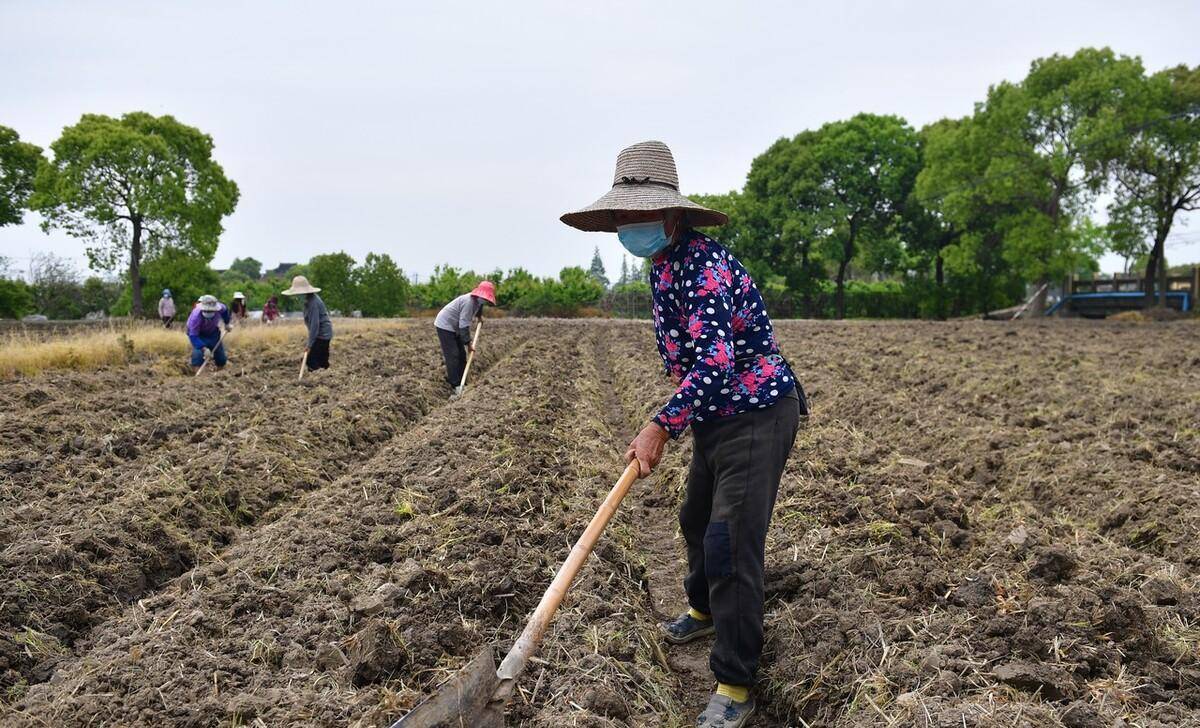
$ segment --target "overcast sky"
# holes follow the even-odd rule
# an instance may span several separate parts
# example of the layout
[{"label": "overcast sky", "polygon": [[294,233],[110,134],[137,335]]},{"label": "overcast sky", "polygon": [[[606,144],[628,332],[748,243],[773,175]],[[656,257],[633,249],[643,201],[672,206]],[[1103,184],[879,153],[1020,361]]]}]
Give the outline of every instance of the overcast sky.
[{"label": "overcast sky", "polygon": [[[227,221],[214,266],[226,267],[234,257],[254,256],[269,267],[343,249],[360,261],[369,251],[388,252],[407,271],[426,275],[440,262],[483,270],[521,266],[547,276],[570,264],[586,265],[597,243],[611,274],[620,265],[621,248],[613,235],[575,232],[558,221],[559,214],[589,203],[609,188],[616,152],[636,140],[661,139],[675,150],[684,194],[740,189],[752,159],[776,139],[863,111],[900,114],[917,127],[942,117],[967,115],[992,82],[1021,79],[1035,57],[1098,45],[1141,57],[1151,71],[1179,63],[1200,64],[1200,2],[1106,0],[731,2],[355,2],[62,2],[0,0],[0,124],[45,147],[85,112],[117,115],[134,110],[171,115],[213,136],[216,158],[242,191],[237,210]],[[0,228],[0,254],[23,266],[32,252],[51,251],[84,262],[82,244],[60,233],[44,235],[30,214],[24,226]],[[1167,256],[1172,263],[1200,261],[1200,227],[1178,229]],[[1105,258],[1104,270],[1119,269],[1120,259]]]}]

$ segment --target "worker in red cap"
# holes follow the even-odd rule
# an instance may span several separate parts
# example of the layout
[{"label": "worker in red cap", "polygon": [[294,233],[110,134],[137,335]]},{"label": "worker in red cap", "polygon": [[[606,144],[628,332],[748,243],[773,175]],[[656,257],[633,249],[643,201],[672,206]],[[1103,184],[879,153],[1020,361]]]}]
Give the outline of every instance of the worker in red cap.
[{"label": "worker in red cap", "polygon": [[468,352],[473,352],[470,334],[471,322],[477,318],[482,319],[482,311],[485,303],[496,305],[495,285],[491,281],[483,280],[471,292],[458,296],[442,308],[435,319],[435,324],[446,367],[446,379],[451,386],[456,388],[460,385],[466,362]]}]

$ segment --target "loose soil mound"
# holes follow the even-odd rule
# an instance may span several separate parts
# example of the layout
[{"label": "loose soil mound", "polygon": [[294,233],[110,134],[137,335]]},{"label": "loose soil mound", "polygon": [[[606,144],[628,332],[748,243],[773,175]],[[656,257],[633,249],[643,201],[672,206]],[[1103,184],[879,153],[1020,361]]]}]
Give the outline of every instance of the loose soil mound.
[{"label": "loose soil mound", "polygon": [[[814,406],[785,475],[768,544],[768,618],[758,726],[1184,726],[1200,724],[1200,606],[1197,602],[1200,366],[1188,325],[1057,322],[1044,325],[785,322],[779,332]],[[662,379],[648,324],[514,321],[492,330],[508,347],[461,400],[411,415],[403,436],[340,445],[345,464],[242,526],[216,545],[122,609],[120,598],[55,661],[11,708],[5,722],[17,725],[387,725],[487,643],[506,650],[598,501],[620,472],[622,447],[672,388]],[[509,709],[511,725],[690,726],[711,688],[704,645],[666,649],[656,635],[657,622],[682,610],[682,548],[674,521],[691,448],[686,439],[672,446],[655,476],[636,485],[566,603]],[[140,505],[184,532],[169,477],[144,477],[140,501],[120,500],[120,462],[98,472],[94,493],[65,498],[49,478],[22,483],[0,517],[43,498],[72,504],[75,521],[57,520],[62,558],[88,553],[65,538],[96,527],[93,512],[116,516],[100,500]],[[72,570],[14,561],[13,575],[38,588]],[[421,361],[404,361],[417,391],[436,358],[430,341]],[[6,554],[43,541],[32,528],[0,542]],[[335,404],[378,389],[361,380],[329,397]],[[52,430],[3,456],[29,460]],[[29,384],[3,393],[6,403],[40,398]],[[167,423],[175,410],[148,396],[144,406]],[[17,660],[37,649],[14,633]],[[147,563],[127,548],[111,563]],[[86,438],[139,421],[133,413]],[[135,463],[158,452],[140,441]],[[312,453],[307,468],[325,467],[320,453]]]}]

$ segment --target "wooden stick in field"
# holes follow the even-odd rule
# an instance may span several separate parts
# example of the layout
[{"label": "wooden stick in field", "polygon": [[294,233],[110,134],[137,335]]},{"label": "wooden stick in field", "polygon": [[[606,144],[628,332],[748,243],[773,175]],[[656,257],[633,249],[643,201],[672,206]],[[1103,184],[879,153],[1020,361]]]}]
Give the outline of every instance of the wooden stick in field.
[{"label": "wooden stick in field", "polygon": [[223,330],[220,335],[217,344],[211,349],[210,354],[196,371],[195,376],[199,376],[211,359],[215,357],[216,350],[221,347],[224,337],[228,330]]},{"label": "wooden stick in field", "polygon": [[467,378],[471,365],[476,347],[482,327],[482,318],[481,318],[474,335],[471,346],[471,351],[469,354],[459,386],[456,388],[456,392],[459,396],[464,391]]},{"label": "wooden stick in field", "polygon": [[300,365],[298,380],[302,380],[306,365],[307,359],[309,353],[307,349],[306,349],[302,358]]}]

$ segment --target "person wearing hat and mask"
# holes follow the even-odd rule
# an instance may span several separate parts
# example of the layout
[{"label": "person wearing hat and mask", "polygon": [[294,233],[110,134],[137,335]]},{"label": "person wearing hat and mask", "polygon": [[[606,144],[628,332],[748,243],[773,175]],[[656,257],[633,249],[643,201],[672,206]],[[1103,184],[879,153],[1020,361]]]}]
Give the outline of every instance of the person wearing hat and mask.
[{"label": "person wearing hat and mask", "polygon": [[460,385],[464,371],[468,352],[473,351],[470,327],[475,318],[482,318],[482,310],[485,303],[496,305],[495,285],[491,281],[483,280],[471,292],[460,295],[444,306],[439,312],[435,320],[435,325],[446,368],[446,379],[450,386],[456,388]]},{"label": "person wearing hat and mask", "polygon": [[158,312],[163,324],[165,328],[169,329],[176,314],[176,309],[172,294],[169,289],[163,289],[158,306]]},{"label": "person wearing hat and mask", "polygon": [[227,360],[224,344],[221,340],[220,330],[223,322],[226,333],[230,331],[231,316],[227,307],[211,295],[203,295],[190,313],[186,325],[186,331],[193,347],[191,362],[192,368],[198,368],[204,364],[206,351],[211,352],[212,360],[217,369],[223,368]]},{"label": "person wearing hat and mask", "polygon": [[239,291],[233,295],[233,299],[230,306],[231,315],[237,324],[241,324],[247,318],[248,314],[245,295]]},{"label": "person wearing hat and mask", "polygon": [[725,225],[726,214],[706,208],[681,195],[675,163],[667,145],[651,140],[624,149],[618,156],[612,189],[589,207],[561,216],[562,222],[584,231],[615,232],[626,251],[650,260],[654,323],[659,354],[678,388],[627,447],[626,462],[637,460],[643,478],[659,463],[666,444],[691,428],[694,447],[679,521],[686,545],[688,570],[683,583],[690,609],[663,626],[665,640],[676,645],[715,634],[709,662],[718,686],[696,723],[705,728],[735,728],[745,725],[756,708],[752,689],[763,645],[764,565],[766,536],[781,477],[807,405],[792,370],[780,352],[761,294],[743,265],[717,241],[694,228]]},{"label": "person wearing hat and mask", "polygon": [[305,276],[299,274],[293,278],[291,287],[281,293],[290,296],[305,295],[304,312],[304,319],[308,332],[305,351],[307,355],[305,366],[308,370],[329,369],[330,345],[333,334],[332,322],[325,304],[318,294],[321,289],[311,285]]}]

